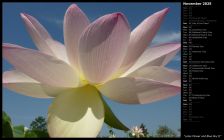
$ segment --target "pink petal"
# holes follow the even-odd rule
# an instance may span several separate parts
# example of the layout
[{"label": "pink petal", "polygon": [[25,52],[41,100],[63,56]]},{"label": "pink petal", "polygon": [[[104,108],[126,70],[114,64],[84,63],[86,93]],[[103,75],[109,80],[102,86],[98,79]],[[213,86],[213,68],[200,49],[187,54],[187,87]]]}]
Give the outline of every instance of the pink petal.
[{"label": "pink petal", "polygon": [[125,55],[127,48],[127,43],[129,39],[130,31],[128,23],[124,15],[120,13],[112,13],[114,14],[109,14],[102,17],[98,19],[89,25],[85,30],[82,35],[80,39],[79,49],[80,65],[84,74],[89,82],[93,83],[100,83],[106,81],[120,66]]},{"label": "pink petal", "polygon": [[66,61],[69,65],[70,63],[68,60],[68,58],[66,52],[66,47],[61,43],[57,41],[52,39],[53,40],[48,40],[47,43],[48,45],[55,48],[56,49],[52,49],[53,52],[56,57],[64,61],[65,63]]},{"label": "pink petal", "polygon": [[169,9],[167,8],[155,13],[147,18],[132,31],[131,33],[129,45],[127,53],[123,62],[120,70],[123,71],[125,71],[133,65],[144,51],[147,48],[157,32],[166,14],[168,13]]},{"label": "pink petal", "polygon": [[3,86],[13,91],[23,95],[38,98],[50,98],[62,93],[67,90],[67,88],[57,87],[55,87],[40,83],[28,76],[16,70],[12,70],[14,71],[7,71],[3,73]]},{"label": "pink petal", "polygon": [[78,63],[78,42],[81,35],[81,34],[85,28],[89,25],[89,21],[87,17],[83,11],[75,4],[72,4],[67,10],[64,17],[64,40],[67,52],[68,57],[70,62],[72,63],[75,68],[79,68]]},{"label": "pink petal", "polygon": [[177,86],[179,86],[180,88],[181,84],[181,79],[179,79],[170,83],[171,84]]},{"label": "pink petal", "polygon": [[78,84],[79,80],[73,69],[66,63],[63,61],[49,55],[47,55],[31,49],[27,49],[16,45],[10,44],[3,44],[3,54],[4,58],[8,60],[16,69],[24,73],[34,79],[44,84],[47,84],[52,86],[67,87],[76,87]]},{"label": "pink petal", "polygon": [[180,91],[180,87],[166,83],[161,82],[143,78],[134,78],[127,77],[123,78],[119,78],[114,80],[112,80],[104,84],[99,87],[98,88],[102,94],[115,101],[126,104],[144,104],[162,100],[176,95],[181,92]]},{"label": "pink petal", "polygon": [[168,43],[166,44],[162,44],[158,46],[154,47],[147,48],[143,54],[140,57],[134,65],[127,71],[122,75],[122,77],[127,76],[129,74],[142,67],[151,66],[165,66],[176,54],[180,49],[181,45],[182,44],[176,43]]},{"label": "pink petal", "polygon": [[[52,46],[52,42],[55,42],[45,28],[38,22],[38,20],[31,16],[27,14],[21,13],[21,16],[31,37],[38,49],[42,52],[46,54],[54,56],[60,59],[63,58],[67,57],[65,52],[65,48],[57,45],[57,44],[57,43],[54,43]],[[58,54],[59,51],[62,51],[62,53]],[[66,61],[68,61],[65,59],[61,59]]]},{"label": "pink petal", "polygon": [[177,81],[179,81],[181,78],[180,72],[170,69],[160,66],[146,66],[148,67],[144,67],[140,68],[127,76],[130,77],[140,77],[150,79],[157,81],[163,82],[166,83],[173,84],[177,86],[178,86]]}]

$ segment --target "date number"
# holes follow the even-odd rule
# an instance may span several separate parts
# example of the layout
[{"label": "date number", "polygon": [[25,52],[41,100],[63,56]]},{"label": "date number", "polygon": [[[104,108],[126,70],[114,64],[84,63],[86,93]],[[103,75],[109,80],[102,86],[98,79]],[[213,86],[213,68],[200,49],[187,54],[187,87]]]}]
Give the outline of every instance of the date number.
[{"label": "date number", "polygon": [[202,5],[212,5],[212,3],[210,2],[203,2]]}]

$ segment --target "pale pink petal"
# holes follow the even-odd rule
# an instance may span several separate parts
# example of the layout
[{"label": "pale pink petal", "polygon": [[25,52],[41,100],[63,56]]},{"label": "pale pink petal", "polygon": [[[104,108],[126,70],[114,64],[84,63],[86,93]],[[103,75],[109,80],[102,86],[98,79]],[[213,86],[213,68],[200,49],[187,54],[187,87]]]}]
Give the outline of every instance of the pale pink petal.
[{"label": "pale pink petal", "polygon": [[181,84],[181,79],[174,81],[169,84],[171,84],[177,86],[179,86],[180,88]]},{"label": "pale pink petal", "polygon": [[67,88],[57,87],[55,87],[40,83],[37,81],[28,76],[23,73],[16,70],[11,70],[13,71],[7,71],[3,73],[3,86],[13,91],[23,95],[38,98],[49,98],[54,97],[59,94],[64,92],[67,91]]},{"label": "pale pink petal", "polygon": [[140,68],[134,72],[126,76],[129,77],[140,77],[154,80],[167,83],[171,84],[175,84],[176,83],[177,85],[177,80],[180,80],[181,78],[180,72],[170,69],[160,66],[146,66],[148,67],[144,67]]},{"label": "pale pink petal", "polygon": [[53,40],[48,40],[47,43],[48,45],[53,47],[53,45],[55,49],[52,49],[53,52],[56,57],[68,63],[69,65],[70,63],[67,56],[66,51],[66,47],[61,43],[57,41],[52,39]]},{"label": "pale pink petal", "polygon": [[[31,16],[27,14],[23,13],[21,13],[21,16],[26,26],[27,30],[29,33],[33,41],[39,50],[44,53],[50,55],[54,56],[60,59],[65,57],[66,54],[64,54],[66,52],[63,52],[63,56],[62,55],[57,53],[59,51],[60,51],[66,48],[61,48],[61,46],[57,45],[52,45],[52,41],[53,43],[54,41],[50,35],[44,27],[44,26],[39,23],[38,20]],[[67,61],[66,58],[65,61]],[[64,60],[63,58],[62,60]]]},{"label": "pale pink petal", "polygon": [[102,94],[111,99],[120,103],[129,104],[144,104],[162,100],[176,95],[180,93],[180,87],[166,83],[161,82],[150,79],[140,78],[136,78],[127,77],[123,78],[120,78],[106,82],[106,83],[98,87],[98,88]]},{"label": "pale pink petal", "polygon": [[165,66],[176,54],[180,49],[181,45],[180,43],[168,43],[166,44],[162,44],[158,46],[152,47],[147,48],[143,54],[140,57],[134,65],[120,77],[128,76],[127,75],[142,67],[153,66]]},{"label": "pale pink petal", "polygon": [[34,79],[44,84],[47,84],[52,86],[67,87],[76,87],[78,84],[79,80],[73,69],[66,63],[63,61],[49,55],[47,55],[31,49],[27,49],[16,45],[10,44],[3,44],[3,54],[4,58],[10,62],[16,69],[24,73]]},{"label": "pale pink petal", "polygon": [[32,96],[30,97],[45,98],[50,98],[41,88],[41,87],[40,83],[26,75],[16,70],[12,70],[14,71],[7,71],[3,73],[3,86],[11,90],[19,93],[23,95]]},{"label": "pale pink petal", "polygon": [[133,65],[144,51],[147,48],[157,32],[163,20],[169,9],[167,8],[155,13],[147,18],[132,31],[131,33],[129,45],[127,52],[127,53],[120,69],[120,71],[125,71]]},{"label": "pale pink petal", "polygon": [[114,14],[109,14],[102,17],[98,19],[89,25],[85,30],[82,35],[80,39],[79,49],[80,65],[85,76],[87,80],[93,83],[100,83],[106,81],[120,66],[125,55],[127,48],[127,43],[129,40],[130,33],[130,29],[127,21],[124,15],[120,13],[112,13]]},{"label": "pale pink petal", "polygon": [[85,28],[89,25],[89,21],[87,17],[83,11],[75,4],[72,4],[67,10],[64,17],[64,40],[68,57],[71,63],[75,68],[79,68],[78,63],[78,42],[81,35],[81,34]]}]

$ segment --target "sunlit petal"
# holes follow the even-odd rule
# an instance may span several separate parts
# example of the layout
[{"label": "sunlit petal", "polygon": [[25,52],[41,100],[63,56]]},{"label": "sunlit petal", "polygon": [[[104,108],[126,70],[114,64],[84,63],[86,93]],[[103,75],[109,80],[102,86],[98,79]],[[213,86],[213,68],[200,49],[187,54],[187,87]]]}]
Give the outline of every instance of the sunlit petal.
[{"label": "sunlit petal", "polygon": [[74,67],[78,69],[79,68],[78,63],[78,42],[82,32],[88,26],[89,22],[88,18],[87,17],[83,11],[75,4],[72,4],[67,10],[64,17],[64,40],[66,48],[67,53],[69,60]]},{"label": "sunlit petal", "polygon": [[[23,13],[21,13],[21,16],[24,22],[28,32],[30,35],[33,41],[39,50],[44,53],[50,55],[54,56],[60,59],[62,58],[64,59],[61,59],[66,61],[68,60],[63,58],[65,58],[65,54],[64,52],[65,48],[61,48],[63,47],[58,45],[53,45],[52,42],[54,42],[54,41],[51,36],[44,27],[44,26],[39,23],[39,21],[30,15]],[[60,51],[62,51],[62,53],[57,53]],[[55,44],[57,44],[56,42]]]},{"label": "sunlit petal", "polygon": [[8,60],[16,69],[24,73],[34,79],[42,83],[47,84],[52,86],[65,87],[74,87],[78,86],[79,79],[78,78],[74,71],[68,64],[63,61],[49,55],[47,55],[31,49],[27,49],[20,46],[15,45],[11,44],[3,44],[3,54],[4,58]]},{"label": "sunlit petal", "polygon": [[168,83],[156,81],[151,79],[139,78],[134,78],[127,77],[123,78],[120,78],[112,80],[98,87],[102,94],[115,101],[126,104],[143,104],[150,103],[168,98],[176,95],[181,92],[180,91],[180,87]]},{"label": "sunlit petal", "polygon": [[53,45],[55,49],[52,50],[55,56],[60,59],[68,63],[69,63],[68,58],[66,53],[66,49],[64,45],[61,43],[55,40],[48,40],[47,43],[48,45],[53,47]]},{"label": "sunlit petal", "polygon": [[78,88],[69,92],[62,94],[56,97],[52,104],[49,108],[48,115],[48,130],[50,137],[96,137],[100,131],[102,127],[104,120],[104,110],[103,103],[100,96],[98,92],[94,87],[88,85],[82,88]]},{"label": "sunlit petal", "polygon": [[129,39],[130,33],[129,26],[126,19],[123,14],[119,13],[109,14],[101,17],[89,25],[82,35],[80,39],[79,49],[80,63],[83,72],[87,80],[93,83],[100,83],[106,81],[120,66],[125,55],[127,48],[127,43]]},{"label": "sunlit petal", "polygon": [[129,74],[142,67],[151,66],[165,66],[177,53],[180,49],[181,45],[180,43],[169,43],[165,44],[162,44],[154,47],[150,47],[145,50],[145,51],[140,57],[134,65],[126,72],[122,75],[122,77],[127,76]]},{"label": "sunlit petal", "polygon": [[13,71],[7,71],[3,73],[3,86],[11,90],[23,95],[38,98],[50,98],[55,96],[63,92],[69,89],[66,88],[60,87],[55,87],[40,83],[39,82],[20,72],[16,70],[11,70]]},{"label": "sunlit petal", "polygon": [[169,9],[167,8],[153,14],[140,23],[131,33],[130,40],[128,48],[127,53],[120,69],[121,71],[125,71],[133,65],[144,51],[147,48],[157,32],[163,20]]},{"label": "sunlit petal", "polygon": [[162,82],[177,84],[177,81],[175,80],[179,80],[181,75],[180,72],[170,69],[160,66],[147,66],[136,70],[136,71],[128,75],[128,77],[140,77],[154,80]]}]

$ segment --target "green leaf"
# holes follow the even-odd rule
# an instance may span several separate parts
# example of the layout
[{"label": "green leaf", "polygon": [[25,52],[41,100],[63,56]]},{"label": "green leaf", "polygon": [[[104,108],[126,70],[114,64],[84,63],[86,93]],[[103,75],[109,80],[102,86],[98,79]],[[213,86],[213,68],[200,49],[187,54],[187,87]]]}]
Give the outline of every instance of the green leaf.
[{"label": "green leaf", "polygon": [[110,126],[114,128],[122,130],[127,131],[130,129],[124,125],[114,114],[108,105],[105,101],[101,95],[101,97],[104,105],[105,113],[105,117],[104,122]]},{"label": "green leaf", "polygon": [[35,120],[31,122],[30,127],[31,130],[35,129],[36,131],[36,129],[39,130],[47,130],[47,124],[46,119],[42,116],[37,116],[39,117],[35,118]]},{"label": "green leaf", "polygon": [[5,121],[11,123],[11,118],[7,115],[8,114],[3,111],[3,115],[2,113],[3,117],[2,115],[3,121]]},{"label": "green leaf", "polygon": [[25,125],[20,125],[18,126],[14,126],[13,129],[13,136],[16,138],[24,138],[25,137],[24,126]]},{"label": "green leaf", "polygon": [[3,120],[2,130],[3,128],[3,133],[2,137],[5,138],[12,138],[13,136],[12,128],[10,123],[8,122],[4,122]]},{"label": "green leaf", "polygon": [[47,131],[41,130],[36,130],[38,129],[34,130],[29,130],[26,132],[25,133],[25,138],[48,138],[49,136]]},{"label": "green leaf", "polygon": [[33,131],[28,130],[28,131],[25,132],[25,138],[38,138],[37,134]]},{"label": "green leaf", "polygon": [[2,126],[2,131],[3,129],[2,133],[3,131],[2,137],[5,138],[12,138],[13,136],[12,128],[11,124],[11,120],[9,116],[3,111],[2,118],[3,121]]},{"label": "green leaf", "polygon": [[48,138],[49,136],[47,130],[46,131],[42,130],[31,130],[36,133],[34,134],[36,134],[38,138]]}]

